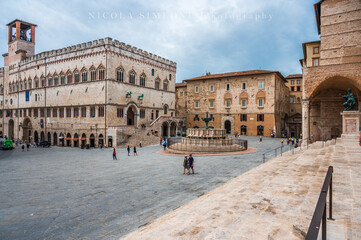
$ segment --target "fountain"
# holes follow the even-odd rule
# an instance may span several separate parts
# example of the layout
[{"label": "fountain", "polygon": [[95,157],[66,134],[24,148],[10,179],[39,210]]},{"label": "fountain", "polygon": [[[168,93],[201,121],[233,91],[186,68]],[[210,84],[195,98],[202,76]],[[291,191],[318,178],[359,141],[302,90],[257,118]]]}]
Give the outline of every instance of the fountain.
[{"label": "fountain", "polygon": [[239,139],[233,139],[228,137],[225,129],[221,129],[209,128],[208,123],[213,119],[207,116],[210,114],[206,111],[206,117],[201,120],[205,122],[205,128],[193,128],[187,129],[187,136],[185,137],[172,139],[171,137],[168,141],[168,147],[166,151],[172,153],[215,153],[234,152],[243,151],[247,149],[247,141]]}]

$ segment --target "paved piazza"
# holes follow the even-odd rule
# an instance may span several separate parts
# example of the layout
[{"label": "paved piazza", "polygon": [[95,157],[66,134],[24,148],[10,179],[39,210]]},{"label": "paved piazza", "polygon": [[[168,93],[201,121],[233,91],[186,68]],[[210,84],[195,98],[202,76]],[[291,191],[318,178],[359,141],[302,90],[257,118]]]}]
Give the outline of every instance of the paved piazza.
[{"label": "paved piazza", "polygon": [[118,161],[112,161],[112,149],[100,149],[84,150],[73,148],[52,147],[49,149],[33,148],[28,152],[22,152],[19,147],[12,151],[0,151],[0,239],[116,239],[140,227],[202,195],[262,163],[262,153],[280,145],[280,139],[264,138],[260,144],[257,137],[246,137],[249,141],[249,146],[257,148],[257,152],[239,155],[195,157],[195,175],[184,176],[182,165],[183,157],[161,155],[156,153],[162,148],[158,145],[145,147],[138,149],[139,156],[127,156],[126,149],[117,149]]}]

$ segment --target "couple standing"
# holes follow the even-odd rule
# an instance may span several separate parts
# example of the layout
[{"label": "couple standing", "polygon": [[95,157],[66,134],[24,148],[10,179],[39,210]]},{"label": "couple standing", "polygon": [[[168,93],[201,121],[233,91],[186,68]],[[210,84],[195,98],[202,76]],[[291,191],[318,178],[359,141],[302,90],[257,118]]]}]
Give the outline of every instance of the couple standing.
[{"label": "couple standing", "polygon": [[183,165],[184,169],[184,173],[183,173],[184,175],[187,168],[188,172],[188,175],[190,175],[190,169],[192,169],[192,174],[194,174],[193,163],[194,165],[194,160],[192,156],[192,154],[190,154],[189,157],[186,155],[185,154]]}]

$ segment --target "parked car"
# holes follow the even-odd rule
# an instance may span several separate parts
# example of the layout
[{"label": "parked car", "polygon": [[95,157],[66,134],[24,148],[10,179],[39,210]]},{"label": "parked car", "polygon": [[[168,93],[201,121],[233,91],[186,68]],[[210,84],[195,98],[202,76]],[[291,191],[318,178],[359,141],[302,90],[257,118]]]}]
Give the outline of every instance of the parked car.
[{"label": "parked car", "polygon": [[43,141],[39,143],[39,146],[44,147],[50,147],[50,143],[47,141]]},{"label": "parked car", "polygon": [[14,145],[12,140],[5,140],[3,143],[3,148],[2,146],[3,150],[7,150],[10,149],[10,150],[14,148]]}]

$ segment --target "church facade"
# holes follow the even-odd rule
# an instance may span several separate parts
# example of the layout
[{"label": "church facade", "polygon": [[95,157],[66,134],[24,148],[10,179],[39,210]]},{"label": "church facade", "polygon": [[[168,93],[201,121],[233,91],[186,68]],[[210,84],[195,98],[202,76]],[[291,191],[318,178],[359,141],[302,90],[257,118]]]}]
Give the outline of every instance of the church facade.
[{"label": "church facade", "polygon": [[0,99],[2,103],[2,108],[0,113],[2,134],[10,139],[18,139],[30,142],[48,141],[55,145],[73,146],[77,147],[83,145],[97,146],[102,143],[111,146],[117,146],[119,132],[124,128],[131,127],[140,128],[162,116],[175,116],[175,91],[176,63],[110,38],[101,39],[64,48],[35,54],[35,31],[36,25],[19,20],[15,20],[8,24],[8,53],[3,54],[4,58],[4,67],[0,69]]},{"label": "church facade", "polygon": [[319,41],[308,42],[303,44],[303,48],[304,58],[300,60],[302,67],[303,74],[302,117],[303,135],[305,139],[321,140],[339,137],[342,133],[342,120],[343,104],[344,100],[341,96],[347,94],[347,90],[350,88],[356,99],[356,111],[361,112],[361,47],[360,43],[361,35],[361,6],[359,0],[344,0],[340,1],[324,0],[314,4],[318,32],[321,36]]}]

